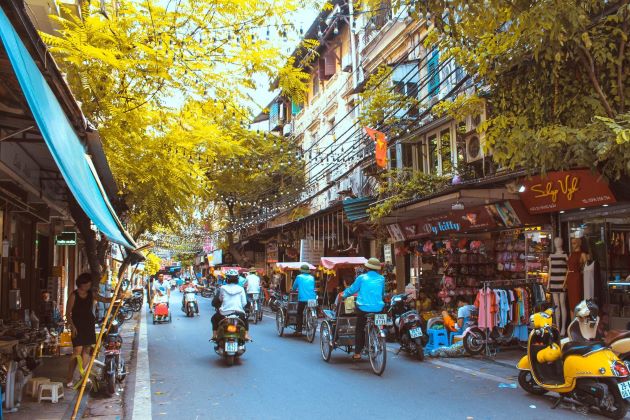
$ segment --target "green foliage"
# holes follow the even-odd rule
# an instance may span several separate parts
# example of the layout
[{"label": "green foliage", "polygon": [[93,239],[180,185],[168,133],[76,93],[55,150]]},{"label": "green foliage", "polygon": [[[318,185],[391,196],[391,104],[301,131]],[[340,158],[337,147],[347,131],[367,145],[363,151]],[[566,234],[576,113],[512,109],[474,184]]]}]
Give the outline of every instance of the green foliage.
[{"label": "green foliage", "polygon": [[161,264],[161,260],[158,256],[153,253],[149,252],[146,256],[144,274],[149,275],[153,275],[159,271]]},{"label": "green foliage", "polygon": [[[438,43],[443,60],[453,57],[485,87],[484,94],[491,116],[479,130],[486,130],[487,148],[491,148],[495,161],[509,168],[525,168],[531,172],[580,167],[595,168],[614,179],[630,172],[629,116],[627,102],[630,91],[628,38],[630,23],[630,8],[627,0],[615,2],[596,0],[581,1],[571,0],[556,2],[491,0],[483,2],[430,0],[429,4],[436,30],[427,42]],[[454,116],[465,114],[465,108],[477,97],[459,99],[440,108]]]},{"label": "green foliage", "polygon": [[448,186],[451,179],[450,177],[440,176],[422,173],[409,168],[402,169],[394,169],[384,172],[381,176],[378,191],[379,196],[382,200],[376,205],[367,210],[372,221],[377,222],[382,218],[388,215],[394,210],[396,206],[411,199],[423,197],[438,192]]},{"label": "green foliage", "polygon": [[[227,158],[242,159],[254,156],[258,159],[275,159],[249,149],[264,139],[244,128],[252,113],[244,105],[259,73],[274,78],[287,60],[281,48],[260,37],[260,27],[290,24],[288,18],[301,4],[300,0],[251,2],[247,0],[234,0],[167,2],[122,0],[106,3],[106,14],[89,2],[83,2],[81,17],[65,12],[66,18],[52,16],[60,28],[57,36],[42,35],[68,77],[70,85],[86,116],[99,130],[112,171],[131,210],[128,218],[133,235],[163,229],[178,230],[198,214],[199,203],[216,198],[220,180],[208,176],[213,166]],[[292,74],[289,89],[299,93],[302,79]],[[253,189],[260,179],[262,188],[271,182],[263,172],[257,180],[247,179]],[[272,149],[259,148],[263,151],[275,153]]]},{"label": "green foliage", "polygon": [[402,129],[400,122],[410,118],[409,114],[405,110],[410,110],[418,106],[418,100],[414,97],[408,96],[396,89],[392,89],[391,68],[386,65],[382,65],[369,78],[365,85],[365,89],[359,95],[362,102],[361,114],[359,118],[361,126],[373,128],[388,127],[388,138],[396,137]]}]

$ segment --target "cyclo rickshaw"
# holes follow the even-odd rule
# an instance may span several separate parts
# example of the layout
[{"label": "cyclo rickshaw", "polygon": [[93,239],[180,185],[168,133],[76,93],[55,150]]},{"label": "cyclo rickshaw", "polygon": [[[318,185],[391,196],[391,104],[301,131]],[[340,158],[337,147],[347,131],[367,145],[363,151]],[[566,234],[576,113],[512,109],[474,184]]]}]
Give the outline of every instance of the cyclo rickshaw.
[{"label": "cyclo rickshaw", "polygon": [[[291,328],[296,329],[297,325],[298,292],[289,292],[287,300],[282,301],[279,308],[276,313],[276,326],[279,337],[283,336],[285,328]],[[305,331],[308,342],[311,343],[314,341],[318,320],[316,311],[318,304],[317,299],[309,300],[303,315],[303,327]],[[308,265],[310,270],[315,270],[316,267],[310,264],[302,262],[280,262],[275,264],[285,277],[285,287],[288,292],[293,284],[292,272],[299,272],[303,265]]]},{"label": "cyclo rickshaw", "polygon": [[[356,344],[356,325],[357,319],[350,307],[339,294],[334,310],[324,310],[324,319],[320,327],[320,340],[321,354],[324,361],[329,362],[334,349],[340,349],[349,354],[353,352]],[[364,352],[368,355],[373,372],[380,376],[384,372],[386,365],[386,334],[383,329],[387,324],[387,314],[367,314],[365,330],[365,341]],[[360,258],[332,257],[322,257],[322,266],[330,270],[338,270],[344,267],[355,267],[364,264],[367,260]]]}]

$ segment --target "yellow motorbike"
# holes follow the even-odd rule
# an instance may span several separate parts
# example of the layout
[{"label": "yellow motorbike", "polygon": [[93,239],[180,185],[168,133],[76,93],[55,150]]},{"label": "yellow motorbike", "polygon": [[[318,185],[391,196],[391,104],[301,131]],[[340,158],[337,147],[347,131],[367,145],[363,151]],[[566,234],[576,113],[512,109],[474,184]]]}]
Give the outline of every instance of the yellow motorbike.
[{"label": "yellow motorbike", "polygon": [[565,398],[571,398],[586,406],[599,409],[602,414],[609,418],[620,419],[624,417],[628,409],[627,399],[630,398],[630,373],[627,365],[620,360],[612,351],[601,342],[570,342],[561,347],[558,329],[553,324],[553,309],[535,314],[530,318],[533,328],[529,336],[527,353],[516,366],[520,370],[518,378],[519,384],[526,392],[537,395],[542,395],[548,392],[556,392],[561,395],[552,408],[556,408]]}]

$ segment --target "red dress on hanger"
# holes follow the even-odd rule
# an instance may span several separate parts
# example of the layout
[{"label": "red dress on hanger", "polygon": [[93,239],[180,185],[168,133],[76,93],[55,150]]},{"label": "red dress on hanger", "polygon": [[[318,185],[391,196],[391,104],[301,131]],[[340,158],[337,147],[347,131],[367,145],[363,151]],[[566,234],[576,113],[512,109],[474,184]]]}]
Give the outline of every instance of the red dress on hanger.
[{"label": "red dress on hanger", "polygon": [[566,285],[568,302],[570,311],[574,309],[582,299],[583,293],[582,289],[583,285],[581,269],[581,260],[582,252],[572,252],[569,256],[567,264],[567,270],[568,268]]}]

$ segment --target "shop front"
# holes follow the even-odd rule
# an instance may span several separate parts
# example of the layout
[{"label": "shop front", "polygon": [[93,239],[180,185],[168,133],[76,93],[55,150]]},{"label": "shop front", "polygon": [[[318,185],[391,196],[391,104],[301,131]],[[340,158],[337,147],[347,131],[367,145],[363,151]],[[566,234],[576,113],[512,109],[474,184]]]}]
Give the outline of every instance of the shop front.
[{"label": "shop front", "polygon": [[552,213],[557,220],[554,236],[562,238],[562,250],[557,250],[567,255],[569,273],[566,294],[568,312],[572,311],[576,303],[583,299],[594,299],[601,309],[601,317],[600,328],[605,329],[628,329],[630,325],[630,194],[628,181],[608,183],[596,173],[586,170],[575,170],[564,172],[553,172],[544,177],[537,177],[523,181],[524,191],[521,197],[529,212],[536,214]]}]

